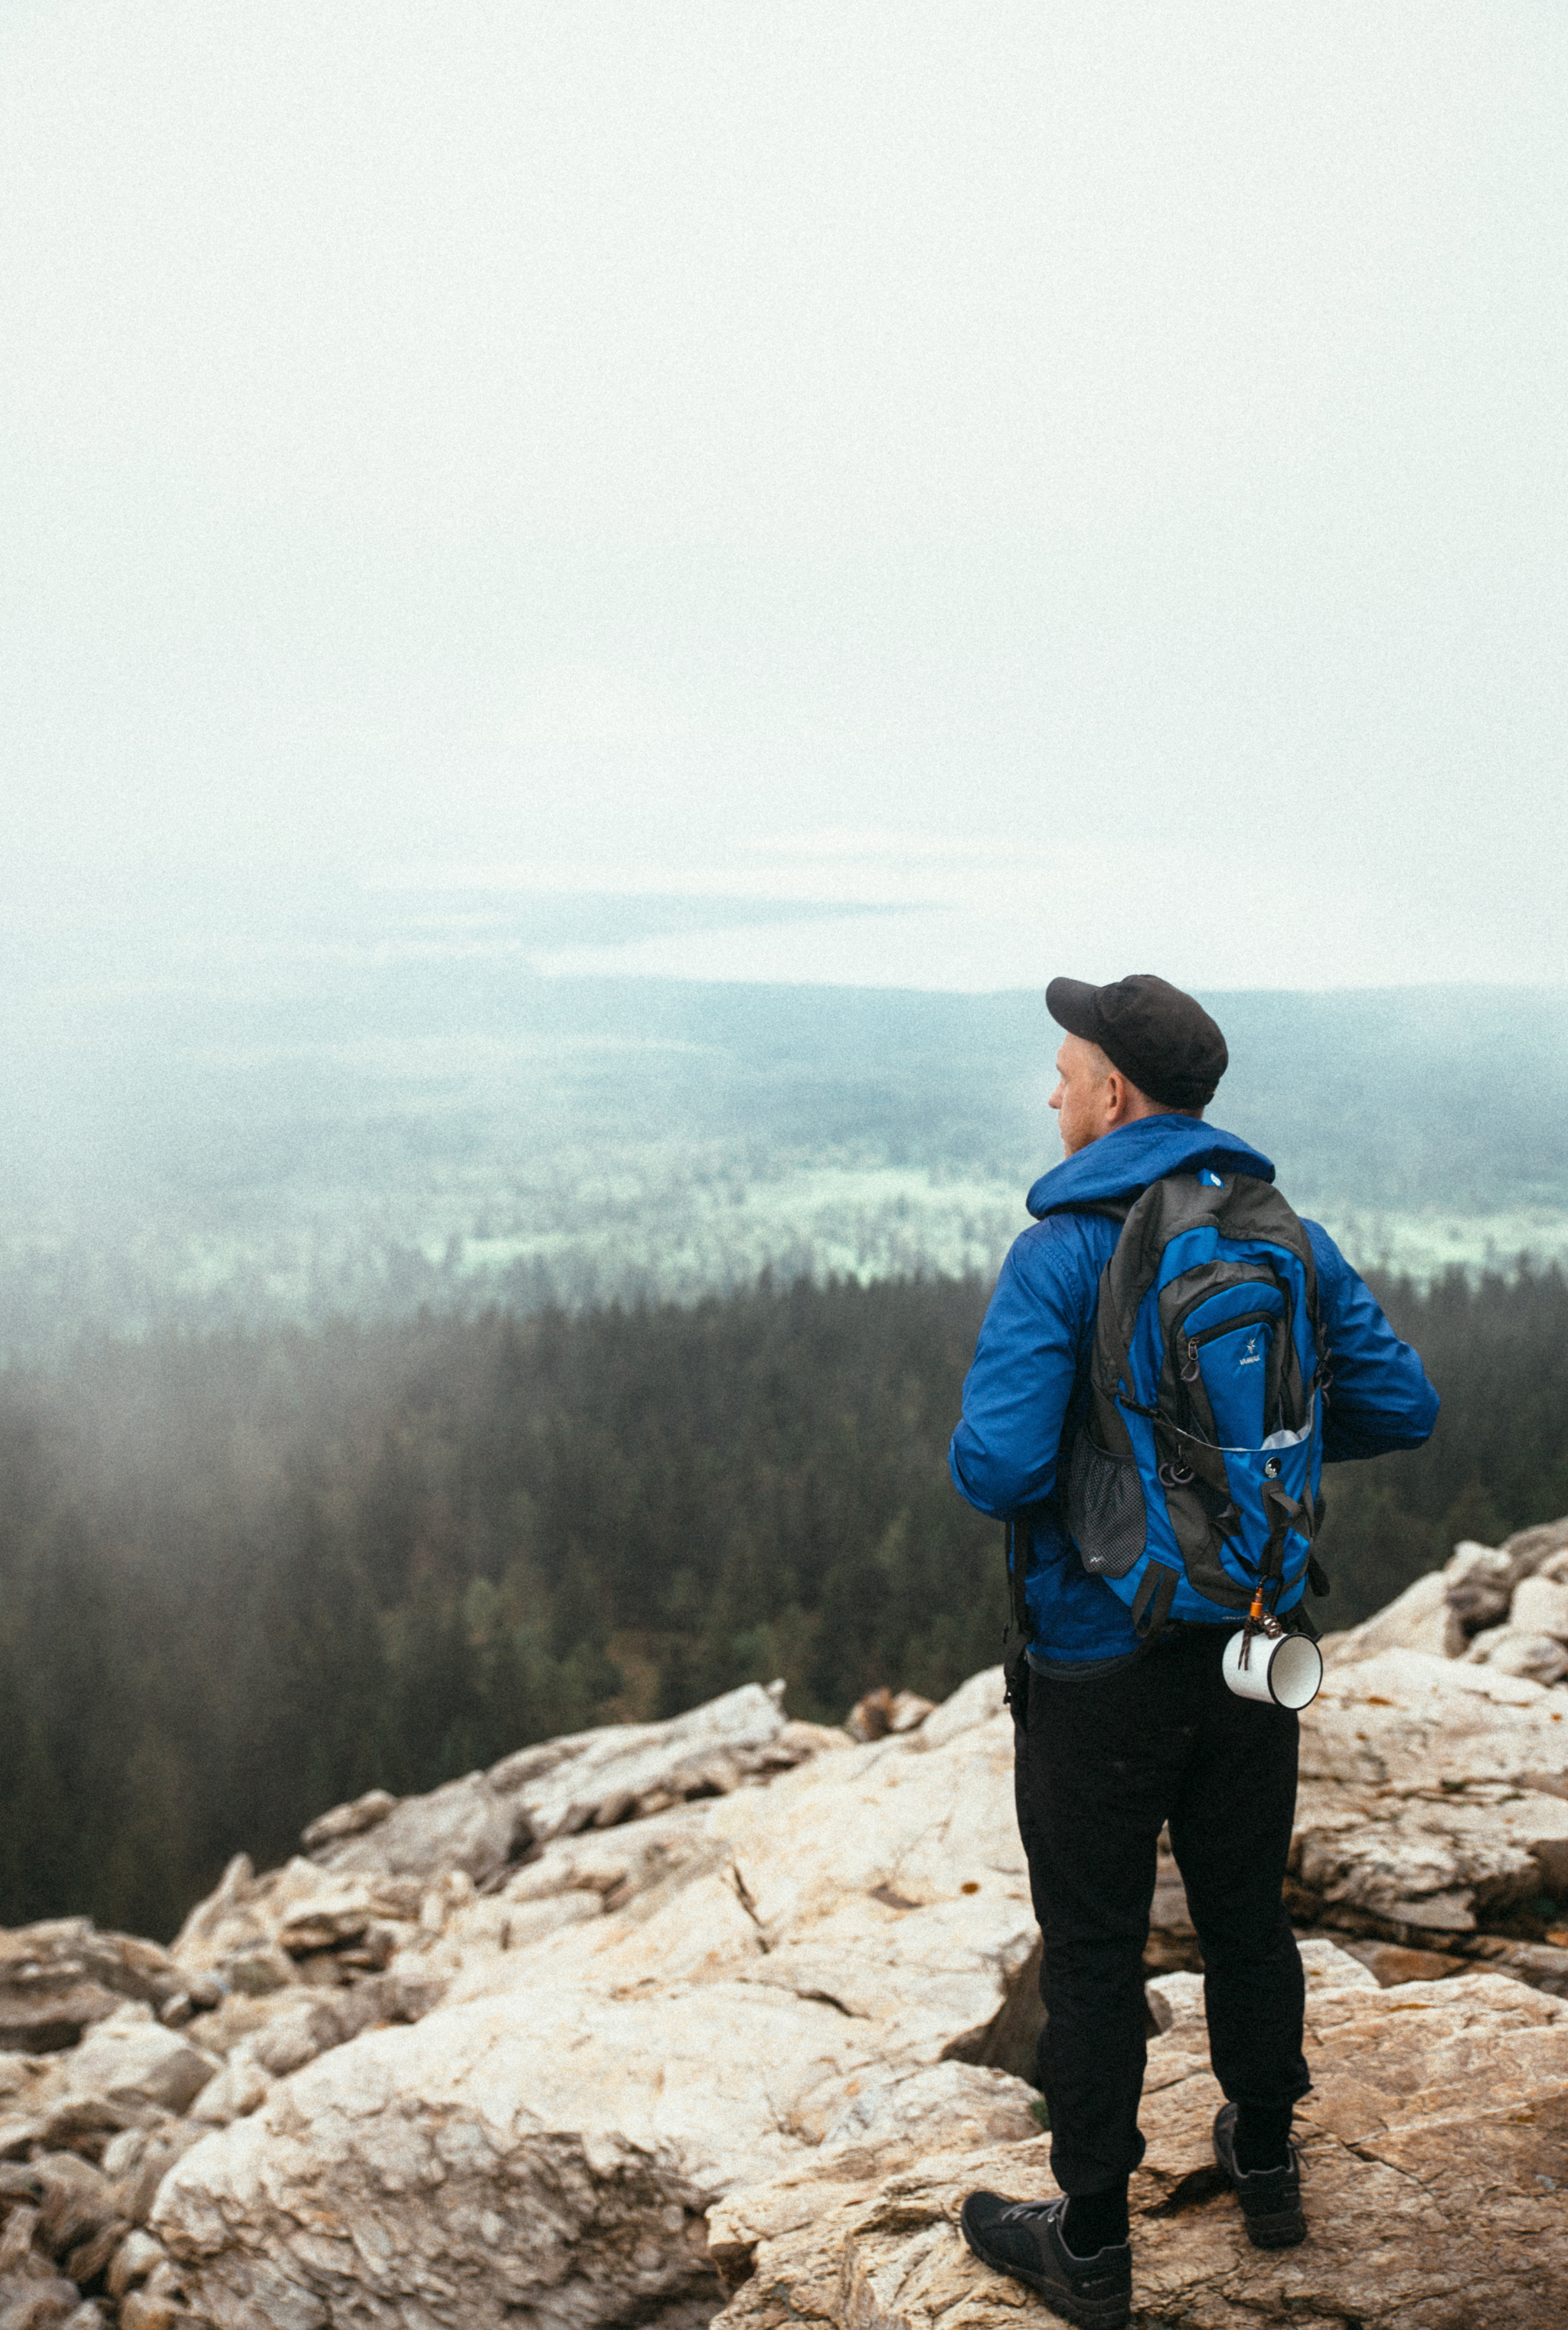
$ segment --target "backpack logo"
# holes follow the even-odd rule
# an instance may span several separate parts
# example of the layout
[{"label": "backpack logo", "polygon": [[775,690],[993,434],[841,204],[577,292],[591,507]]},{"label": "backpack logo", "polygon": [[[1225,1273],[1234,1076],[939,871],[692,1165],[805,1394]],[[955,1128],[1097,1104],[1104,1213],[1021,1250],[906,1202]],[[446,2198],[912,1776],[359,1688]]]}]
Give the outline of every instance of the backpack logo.
[{"label": "backpack logo", "polygon": [[1261,1356],[1257,1348],[1258,1337],[1255,1333],[1250,1337],[1237,1363],[1239,1367],[1261,1364]]}]

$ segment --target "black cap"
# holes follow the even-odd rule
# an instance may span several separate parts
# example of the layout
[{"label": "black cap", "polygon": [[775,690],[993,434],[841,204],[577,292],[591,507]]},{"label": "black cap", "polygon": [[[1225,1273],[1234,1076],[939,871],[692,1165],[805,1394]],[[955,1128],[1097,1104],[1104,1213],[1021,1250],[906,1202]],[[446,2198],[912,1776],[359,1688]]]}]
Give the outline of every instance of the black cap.
[{"label": "black cap", "polygon": [[1153,974],[1136,974],[1100,987],[1065,978],[1053,979],[1045,993],[1051,1016],[1069,1032],[1098,1045],[1119,1070],[1152,1101],[1172,1109],[1193,1110],[1206,1106],[1228,1065],[1228,1051],[1220,1028],[1195,999]]}]

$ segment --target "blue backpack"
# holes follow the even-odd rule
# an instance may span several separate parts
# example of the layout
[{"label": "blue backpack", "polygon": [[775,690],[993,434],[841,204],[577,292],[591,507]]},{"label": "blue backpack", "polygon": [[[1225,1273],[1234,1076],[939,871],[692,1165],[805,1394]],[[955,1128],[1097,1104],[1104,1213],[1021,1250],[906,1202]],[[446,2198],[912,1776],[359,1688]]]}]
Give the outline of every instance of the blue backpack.
[{"label": "blue backpack", "polygon": [[1150,1645],[1168,1620],[1212,1622],[1267,1612],[1280,1618],[1299,1605],[1309,1573],[1316,1592],[1328,1590],[1312,1554],[1322,1457],[1322,1407],[1328,1378],[1318,1312],[1316,1266],[1305,1227],[1269,1182],[1206,1169],[1157,1180],[1128,1209],[1116,1247],[1100,1277],[1091,1364],[1091,1407],[1066,1463],[1065,1515],[1084,1567],[1129,1605],[1138,1636]]}]

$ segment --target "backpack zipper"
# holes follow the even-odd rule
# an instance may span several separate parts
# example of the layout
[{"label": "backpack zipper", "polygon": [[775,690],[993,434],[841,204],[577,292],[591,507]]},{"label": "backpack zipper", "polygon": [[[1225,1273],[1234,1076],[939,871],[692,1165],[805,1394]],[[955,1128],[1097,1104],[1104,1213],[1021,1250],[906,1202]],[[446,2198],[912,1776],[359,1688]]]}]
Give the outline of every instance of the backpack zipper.
[{"label": "backpack zipper", "polygon": [[1185,1339],[1185,1360],[1180,1371],[1182,1380],[1189,1383],[1198,1379],[1200,1347],[1224,1335],[1249,1327],[1267,1323],[1272,1326],[1282,1323],[1280,1314],[1270,1312],[1238,1315]]},{"label": "backpack zipper", "polygon": [[[1235,1284],[1251,1283],[1277,1293],[1280,1299],[1282,1318],[1289,1323],[1293,1321],[1292,1292],[1288,1283],[1268,1264],[1243,1265],[1243,1274],[1232,1283]],[[1219,1290],[1210,1286],[1191,1296],[1173,1318],[1170,1340],[1185,1341],[1185,1321],[1191,1312],[1214,1298]]]}]

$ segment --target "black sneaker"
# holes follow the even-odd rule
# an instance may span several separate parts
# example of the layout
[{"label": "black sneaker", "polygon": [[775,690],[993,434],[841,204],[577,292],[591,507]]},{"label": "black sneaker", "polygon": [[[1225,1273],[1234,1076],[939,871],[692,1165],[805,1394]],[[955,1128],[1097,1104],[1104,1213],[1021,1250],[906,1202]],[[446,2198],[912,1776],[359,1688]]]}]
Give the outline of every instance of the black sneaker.
[{"label": "black sneaker", "polygon": [[1060,2226],[1069,2202],[1063,2196],[1046,2202],[1015,2202],[983,2190],[970,2194],[963,2203],[959,2225],[968,2246],[985,2263],[1020,2280],[1038,2294],[1053,2311],[1086,2330],[1124,2330],[1131,2311],[1131,2252],[1129,2241],[1109,2246],[1083,2260],[1066,2249]]},{"label": "black sneaker", "polygon": [[1214,2149],[1219,2167],[1239,2194],[1249,2240],[1259,2249],[1270,2249],[1298,2245],[1307,2238],[1307,2226],[1300,2202],[1299,2146],[1294,2138],[1289,2139],[1289,2164],[1268,2171],[1241,2172],[1236,2165],[1234,2144],[1239,2107],[1228,2102],[1220,2110],[1214,2125]]}]

